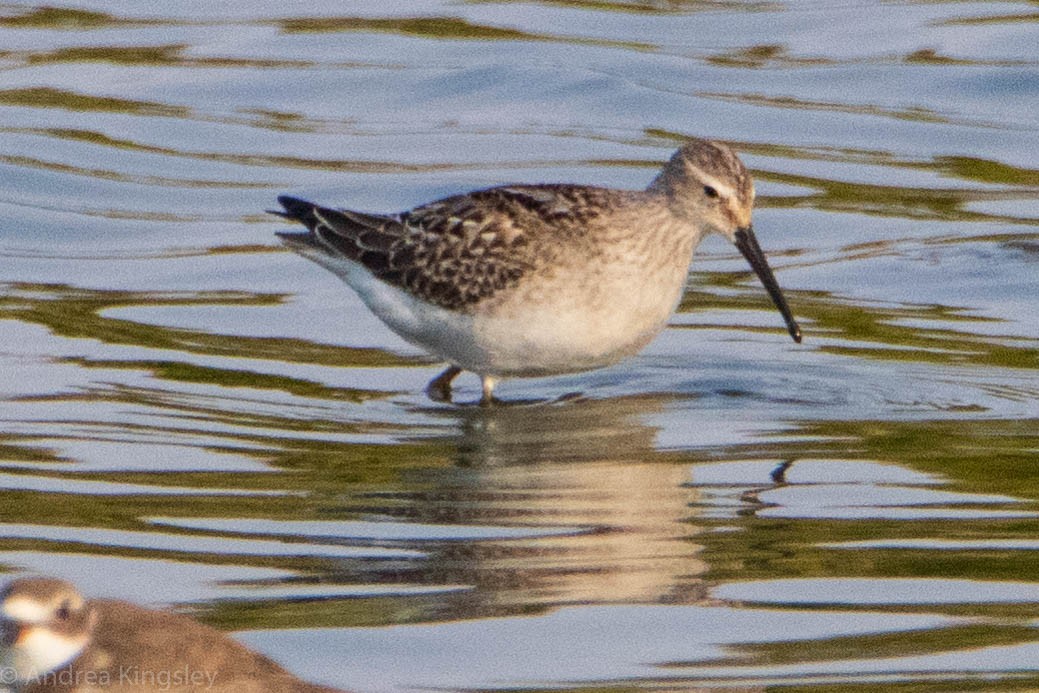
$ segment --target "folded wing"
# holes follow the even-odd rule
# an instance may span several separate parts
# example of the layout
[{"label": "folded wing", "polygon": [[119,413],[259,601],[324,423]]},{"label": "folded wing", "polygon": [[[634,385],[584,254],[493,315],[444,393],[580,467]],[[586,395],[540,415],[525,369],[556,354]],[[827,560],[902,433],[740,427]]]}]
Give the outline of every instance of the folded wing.
[{"label": "folded wing", "polygon": [[575,186],[517,186],[495,188],[449,198],[397,215],[377,215],[328,208],[285,195],[278,198],[285,211],[274,213],[301,222],[310,232],[306,234],[279,234],[290,244],[297,244],[361,264],[380,280],[406,290],[427,301],[448,309],[465,309],[518,282],[534,265],[535,254],[551,252],[554,242],[575,231],[574,224],[587,221],[574,216],[572,195],[582,189]]}]

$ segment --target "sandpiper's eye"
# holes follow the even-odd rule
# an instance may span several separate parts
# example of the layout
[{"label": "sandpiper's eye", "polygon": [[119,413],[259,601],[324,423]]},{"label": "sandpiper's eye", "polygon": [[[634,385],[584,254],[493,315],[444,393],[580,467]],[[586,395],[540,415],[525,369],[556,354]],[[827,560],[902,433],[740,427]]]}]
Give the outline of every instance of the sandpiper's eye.
[{"label": "sandpiper's eye", "polygon": [[55,614],[58,619],[63,621],[68,619],[71,614],[71,605],[67,602],[63,602],[56,611]]},{"label": "sandpiper's eye", "polygon": [[710,198],[718,198],[719,196],[717,189],[709,185],[705,185],[703,189],[704,193]]}]

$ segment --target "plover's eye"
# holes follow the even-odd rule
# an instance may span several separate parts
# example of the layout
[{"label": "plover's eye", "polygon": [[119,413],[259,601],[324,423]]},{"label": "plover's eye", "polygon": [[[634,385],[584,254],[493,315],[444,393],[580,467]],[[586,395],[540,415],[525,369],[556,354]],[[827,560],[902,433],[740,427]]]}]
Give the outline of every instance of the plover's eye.
[{"label": "plover's eye", "polygon": [[63,621],[67,620],[71,614],[71,608],[70,603],[66,601],[61,604],[55,613],[56,618]]},{"label": "plover's eye", "polygon": [[717,189],[709,185],[705,185],[703,189],[704,193],[710,198],[718,198],[719,196]]}]

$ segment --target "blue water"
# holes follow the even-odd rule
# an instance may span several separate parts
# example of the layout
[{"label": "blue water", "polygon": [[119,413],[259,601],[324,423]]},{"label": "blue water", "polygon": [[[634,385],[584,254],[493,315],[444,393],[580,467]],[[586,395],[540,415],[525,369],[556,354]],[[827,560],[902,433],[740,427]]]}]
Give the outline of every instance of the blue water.
[{"label": "blue water", "polygon": [[[441,2],[313,2],[301,7],[242,0],[231,3],[0,3],[0,571],[60,574],[88,593],[190,612],[278,660],[303,678],[361,691],[616,687],[703,690],[1035,690],[1039,514],[1039,115],[1039,16],[1030,2]],[[361,210],[390,212],[464,190],[509,182],[575,182],[640,189],[687,135],[728,140],[756,175],[755,229],[806,335],[796,346],[740,255],[717,238],[703,243],[673,324],[641,354],[608,370],[502,383],[499,396],[525,405],[486,409],[429,402],[422,387],[442,366],[389,331],[332,275],[281,248],[273,234],[290,226],[265,212],[282,192]],[[463,375],[457,389],[462,403],[479,398],[479,381]]]}]

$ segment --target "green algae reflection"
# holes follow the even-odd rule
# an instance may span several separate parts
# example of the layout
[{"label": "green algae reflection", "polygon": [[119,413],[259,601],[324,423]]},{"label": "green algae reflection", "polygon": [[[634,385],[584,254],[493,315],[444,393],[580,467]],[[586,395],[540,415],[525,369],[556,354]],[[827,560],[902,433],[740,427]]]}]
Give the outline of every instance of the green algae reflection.
[{"label": "green algae reflection", "polygon": [[[233,292],[186,293],[162,293],[92,290],[60,285],[17,284],[10,288],[6,296],[0,297],[0,319],[12,319],[45,327],[55,335],[77,339],[93,339],[106,344],[127,345],[201,355],[344,367],[397,367],[414,365],[418,362],[379,349],[324,345],[293,338],[251,337],[145,324],[102,314],[108,309],[141,306],[273,306],[286,298],[276,294],[253,294]],[[295,395],[333,399],[360,400],[380,393],[333,388],[301,379],[265,373],[259,368],[246,370],[189,364],[178,360],[145,358],[137,360],[69,358],[84,367],[149,370],[163,379],[226,386],[281,390]]]}]

